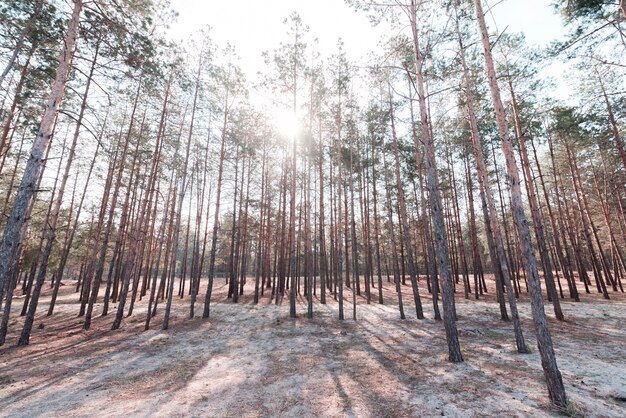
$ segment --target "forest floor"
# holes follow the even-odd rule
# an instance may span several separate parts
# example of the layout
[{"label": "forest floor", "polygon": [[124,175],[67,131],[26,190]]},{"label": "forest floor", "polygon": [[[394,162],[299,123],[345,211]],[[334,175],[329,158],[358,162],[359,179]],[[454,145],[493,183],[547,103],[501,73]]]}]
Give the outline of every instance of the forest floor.
[{"label": "forest floor", "polygon": [[[499,320],[499,310],[492,293],[479,300],[464,300],[462,293],[457,293],[458,326],[465,363],[449,364],[443,324],[432,319],[432,303],[421,281],[421,291],[426,320],[416,320],[410,286],[403,287],[407,320],[400,320],[392,284],[384,282],[385,306],[358,297],[356,322],[352,320],[351,291],[345,292],[345,321],[337,320],[338,304],[329,296],[327,305],[314,304],[314,319],[306,319],[306,299],[298,298],[298,319],[289,319],[288,296],[278,305],[272,304],[267,294],[257,306],[252,303],[253,280],[236,306],[227,299],[223,279],[217,279],[210,319],[188,319],[189,297],[174,300],[170,330],[161,331],[163,308],[161,304],[148,332],[143,330],[146,311],[146,299],[136,304],[134,315],[123,320],[121,330],[110,331],[116,304],[107,317],[95,317],[90,331],[82,331],[76,296],[69,281],[63,288],[54,316],[46,317],[49,289],[43,294],[29,347],[14,347],[24,318],[13,316],[6,346],[0,348],[0,416],[96,416],[314,417],[505,416],[554,416],[560,414],[550,408],[526,296],[522,296],[519,307],[527,342],[532,348],[532,354],[516,354],[511,323]],[[557,322],[546,304],[557,357],[570,401],[579,416],[626,417],[626,295],[612,292],[610,302],[595,294],[583,294],[581,303],[562,301],[566,322]],[[13,302],[21,308],[21,297]],[[201,302],[195,311],[201,315]]]}]

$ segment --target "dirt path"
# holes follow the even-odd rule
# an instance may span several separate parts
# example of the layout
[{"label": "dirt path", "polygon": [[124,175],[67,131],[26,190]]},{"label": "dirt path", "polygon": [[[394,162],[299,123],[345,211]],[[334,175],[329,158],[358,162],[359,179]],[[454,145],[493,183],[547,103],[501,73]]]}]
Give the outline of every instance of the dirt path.
[{"label": "dirt path", "polygon": [[[337,321],[337,304],[314,305],[315,319],[307,320],[305,300],[299,300],[297,321],[288,318],[288,300],[276,307],[266,298],[256,307],[246,295],[238,306],[226,301],[221,279],[210,320],[188,319],[188,299],[176,299],[170,331],[161,331],[162,307],[153,321],[151,330],[143,332],[146,302],[139,302],[132,317],[124,319],[121,330],[109,331],[113,316],[95,318],[91,331],[82,331],[77,313],[76,297],[66,285],[54,318],[37,317],[30,347],[14,348],[22,318],[14,319],[6,346],[0,349],[0,416],[129,416],[286,417],[533,416],[557,415],[549,407],[526,299],[519,304],[527,340],[534,349],[530,355],[515,355],[512,324],[500,321],[497,306],[491,296],[479,301],[462,299],[462,294],[457,294],[458,323],[465,362],[458,365],[448,364],[443,324],[432,319],[430,300],[423,298],[427,319],[418,321],[408,299],[404,302],[408,320],[399,320],[394,292],[386,282],[384,306],[359,300],[357,321]],[[593,295],[583,295],[583,303],[563,302],[567,323],[550,320],[558,360],[569,397],[579,411],[589,416],[626,417],[626,297],[616,294],[610,302]],[[45,294],[39,311],[45,313],[49,294]],[[351,318],[352,304],[346,303],[346,318]]]}]

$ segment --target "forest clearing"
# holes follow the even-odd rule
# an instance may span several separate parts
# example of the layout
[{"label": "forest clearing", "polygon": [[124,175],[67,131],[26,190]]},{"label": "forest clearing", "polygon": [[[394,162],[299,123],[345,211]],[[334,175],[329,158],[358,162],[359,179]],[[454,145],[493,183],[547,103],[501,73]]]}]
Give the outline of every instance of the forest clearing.
[{"label": "forest clearing", "polygon": [[[226,299],[227,288],[221,280],[217,286],[213,320],[187,319],[185,305],[178,299],[174,302],[172,329],[163,332],[157,323],[154,330],[143,331],[146,303],[139,303],[133,316],[125,319],[124,328],[111,332],[111,317],[96,318],[90,331],[83,331],[70,305],[77,303],[67,285],[62,288],[58,316],[37,318],[29,347],[7,349],[0,360],[0,405],[3,416],[86,416],[93,412],[106,410],[108,416],[197,416],[228,417],[445,416],[449,417],[504,416],[561,416],[546,401],[542,374],[536,346],[527,354],[516,353],[510,322],[499,321],[499,312],[493,296],[477,301],[460,299],[457,304],[458,325],[465,363],[453,364],[446,361],[445,336],[440,323],[431,317],[399,319],[392,284],[385,281],[384,296],[390,299],[388,305],[367,304],[365,298],[358,297],[357,320],[337,321],[337,303],[332,300],[316,309],[314,319],[290,319],[285,304],[275,305],[266,295],[256,306],[248,295],[235,306]],[[581,302],[563,302],[567,322],[550,321],[567,393],[581,416],[623,417],[626,412],[626,337],[624,300],[608,302],[597,296]],[[525,326],[531,322],[528,303],[520,303],[520,315]],[[306,309],[306,299],[298,298],[298,309]],[[45,306],[49,299],[49,291],[40,302]]]},{"label": "forest clearing", "polygon": [[354,0],[203,2],[188,0],[0,0],[0,416],[208,416],[319,417],[523,416],[626,417],[626,18],[626,0]]}]

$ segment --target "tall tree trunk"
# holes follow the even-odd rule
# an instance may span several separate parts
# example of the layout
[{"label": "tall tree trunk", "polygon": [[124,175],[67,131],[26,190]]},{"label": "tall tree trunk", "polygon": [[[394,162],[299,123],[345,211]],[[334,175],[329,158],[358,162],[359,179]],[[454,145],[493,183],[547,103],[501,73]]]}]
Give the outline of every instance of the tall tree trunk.
[{"label": "tall tree trunk", "polygon": [[[93,158],[92,159],[85,179],[85,183],[71,229],[62,249],[58,266],[55,273],[56,278],[52,293],[48,312],[47,316],[51,316],[53,313],[61,282],[64,276],[65,268],[77,229],[84,202],[90,183],[91,176],[100,150],[100,141],[98,141],[96,147]],[[106,117],[99,138],[100,140],[103,136],[106,125]]]},{"label": "tall tree trunk", "polygon": [[401,319],[406,319],[404,309],[403,303],[401,282],[400,273],[398,265],[398,258],[395,232],[393,220],[393,207],[390,188],[388,178],[389,174],[389,170],[385,156],[383,154],[384,169],[385,187],[387,208],[387,212],[389,227],[389,235],[391,247],[393,263],[394,282],[398,300],[398,307]]},{"label": "tall tree trunk", "polygon": [[524,354],[528,351],[525,342],[517,309],[516,301],[511,281],[511,277],[499,222],[492,190],[489,182],[486,164],[478,129],[478,122],[475,113],[474,93],[470,79],[468,67],[465,60],[465,49],[457,26],[457,33],[460,46],[460,56],[464,74],[463,81],[466,92],[467,108],[471,131],[471,136],[481,199],[486,232],[492,265],[496,279],[496,292],[500,306],[502,320],[508,320],[504,299],[503,286],[506,286],[516,340],[517,351]]},{"label": "tall tree trunk", "polygon": [[383,293],[383,285],[381,264],[380,243],[380,224],[378,208],[378,196],[376,184],[377,184],[377,173],[375,169],[376,163],[376,156],[375,152],[376,146],[371,146],[372,158],[372,191],[374,219],[374,242],[376,253],[376,257],[378,281],[378,304],[384,304]]},{"label": "tall tree trunk", "polygon": [[516,132],[520,148],[521,163],[525,173],[528,196],[536,237],[544,272],[544,278],[546,285],[548,294],[552,301],[556,318],[561,321],[565,320],[560,304],[559,296],[556,288],[552,270],[552,263],[548,251],[544,228],[537,197],[536,191],[532,180],[533,176],[530,170],[530,162],[527,151],[525,134],[523,130],[517,102],[511,79],[509,78],[509,85],[512,102],[514,122]]},{"label": "tall tree trunk", "polygon": [[[605,86],[600,73],[596,70],[602,93],[607,108],[607,112],[609,120],[611,127],[611,131],[620,155],[625,170],[626,168],[626,150],[616,122],[613,110],[606,91]],[[625,18],[626,16],[626,7],[622,1],[622,7],[624,8]]]},{"label": "tall tree trunk", "polygon": [[64,48],[59,58],[59,62],[49,98],[46,104],[43,117],[39,127],[38,133],[34,141],[12,209],[4,229],[2,241],[0,243],[0,289],[5,287],[5,282],[8,277],[10,267],[14,264],[18,256],[26,230],[23,226],[28,224],[32,209],[31,203],[35,197],[37,191],[35,186],[42,174],[45,162],[44,157],[48,148],[53,133],[56,117],[64,95],[66,82],[69,74],[74,53],[81,13],[83,6],[83,0],[75,0],[72,13],[64,40]]},{"label": "tall tree trunk", "polygon": [[[30,50],[20,73],[19,80],[15,88],[12,102],[3,127],[0,139],[0,155],[2,159],[2,163],[0,163],[0,173],[2,173],[4,165],[4,161],[10,149],[10,140],[9,135],[17,106],[20,98],[21,98],[23,89],[30,69],[30,64],[36,45],[33,45]],[[16,124],[19,120],[21,113],[21,109],[16,120]],[[5,208],[3,208],[2,214],[5,215]],[[7,193],[7,199],[10,194],[11,193]],[[12,132],[11,137],[14,136]]]},{"label": "tall tree trunk", "polygon": [[91,324],[93,309],[97,299],[104,269],[104,265],[110,237],[113,226],[117,201],[122,181],[122,177],[125,170],[126,160],[131,137],[142,84],[141,80],[139,80],[127,133],[122,148],[122,152],[113,190],[107,221],[98,257],[92,284],[83,326],[85,330],[89,329]]},{"label": "tall tree trunk", "polygon": [[[173,267],[175,271],[176,265],[177,251],[179,243],[179,237],[181,225],[182,211],[182,207],[187,189],[189,158],[191,149],[196,111],[198,97],[200,86],[200,76],[202,68],[202,64],[200,63],[197,70],[196,79],[190,124],[185,153],[185,157],[182,169],[182,175],[181,186],[179,191],[177,216],[174,239]],[[166,331],[169,327],[169,323],[172,301],[174,297],[173,290],[174,280],[172,279],[169,285],[169,296],[167,301],[162,329]],[[123,305],[121,300],[118,306]],[[180,280],[184,280],[183,276]],[[127,282],[125,286],[127,289]]]},{"label": "tall tree trunk", "polygon": [[448,247],[446,240],[443,214],[439,189],[434,142],[431,134],[430,125],[425,96],[423,66],[425,57],[420,48],[417,24],[417,10],[415,0],[411,0],[410,9],[410,17],[413,40],[414,51],[416,58],[416,73],[417,89],[420,113],[422,139],[424,143],[425,159],[427,170],[428,187],[431,203],[437,253],[438,270],[442,281],[442,294],[444,323],[448,345],[448,357],[451,362],[462,362],[463,358],[461,352],[456,324],[456,316],[454,304],[454,294],[450,266]]},{"label": "tall tree trunk", "polygon": [[[546,206],[548,210],[548,215],[555,245],[555,248],[561,269],[567,281],[570,295],[575,301],[579,301],[579,297],[570,263],[566,254],[563,250],[559,228],[556,222],[551,203],[548,194],[536,149],[534,142],[531,139],[530,143],[533,151],[533,154],[538,173],[538,177],[541,185]],[[563,241],[563,245],[567,245],[564,239]]]},{"label": "tall tree trunk", "polygon": [[318,115],[318,140],[319,150],[318,154],[319,174],[319,220],[320,264],[320,304],[326,304],[326,288],[329,277],[329,271],[326,244],[325,218],[324,183],[324,172],[323,168],[324,160],[324,152],[322,136],[322,119],[321,115]]},{"label": "tall tree trunk", "polygon": [[417,273],[413,248],[410,237],[410,229],[407,216],[404,188],[402,182],[400,170],[400,163],[398,147],[398,140],[396,135],[395,120],[393,104],[391,94],[389,90],[390,97],[389,108],[392,133],[392,146],[395,163],[395,175],[398,197],[399,215],[402,226],[403,234],[402,238],[406,249],[407,259],[417,318],[422,319],[424,318],[417,280]]},{"label": "tall tree trunk", "polygon": [[217,238],[219,227],[219,220],[223,173],[223,167],[225,156],[225,146],[227,134],[226,130],[228,126],[229,108],[229,91],[227,86],[224,103],[224,111],[221,138],[220,152],[218,172],[217,183],[216,200],[214,213],[213,228],[211,242],[211,249],[209,259],[208,283],[204,301],[203,318],[209,318],[210,312],[210,301],[211,297],[215,272],[215,263],[217,248]]},{"label": "tall tree trunk", "polygon": [[82,100],[71,145],[70,146],[65,168],[57,194],[53,210],[46,222],[46,229],[47,241],[41,259],[38,275],[28,311],[18,345],[26,345],[28,344],[41,289],[43,285],[47,271],[48,261],[56,238],[58,221],[68,178],[73,162],[84,115],[92,79],[98,57],[99,49],[99,40],[96,46]]},{"label": "tall tree trunk", "polygon": [[512,208],[522,251],[522,259],[528,278],[532,311],[538,345],[548,389],[549,396],[553,404],[561,408],[566,408],[567,400],[561,374],[558,368],[542,299],[539,277],[528,224],[524,213],[518,168],[508,130],[504,109],[502,103],[493,60],[491,52],[491,46],[482,7],[481,0],[475,0],[476,14],[481,34],[488,79],[493,101],[502,148],[506,161]]},{"label": "tall tree trunk", "polygon": [[[132,276],[135,265],[137,242],[140,238],[137,235],[136,229],[131,225],[127,225],[129,214],[129,207],[130,197],[134,188],[136,188],[138,183],[135,179],[138,174],[137,159],[138,161],[140,147],[145,125],[145,110],[144,113],[136,142],[133,158],[130,168],[130,173],[125,200],[122,206],[122,212],[120,221],[118,237],[116,241],[116,246],[114,254],[121,250],[121,244],[123,240],[126,241],[126,237],[130,235],[131,249],[124,265],[121,259],[118,261],[118,265],[122,266],[122,289],[119,295],[118,305],[115,318],[112,327],[113,330],[118,329],[122,321],[130,280]],[[103,316],[106,315],[108,309],[110,285],[110,274],[104,297]]]}]

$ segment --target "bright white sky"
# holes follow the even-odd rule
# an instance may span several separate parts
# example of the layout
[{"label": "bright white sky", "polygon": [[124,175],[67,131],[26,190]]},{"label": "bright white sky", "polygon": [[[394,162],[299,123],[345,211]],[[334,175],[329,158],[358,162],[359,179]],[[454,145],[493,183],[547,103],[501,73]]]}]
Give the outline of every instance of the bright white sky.
[{"label": "bright white sky", "polygon": [[[285,38],[286,26],[281,23],[295,10],[310,27],[310,34],[318,38],[322,55],[329,55],[335,52],[337,39],[343,38],[348,58],[354,62],[363,62],[362,58],[375,49],[385,32],[385,27],[372,27],[365,13],[356,11],[348,6],[343,0],[195,0],[171,0],[173,8],[180,13],[178,21],[172,25],[172,33],[176,38],[186,39],[208,24],[213,28],[212,37],[221,47],[228,43],[234,45],[241,60],[240,64],[249,79],[253,79],[263,64],[261,51],[275,49]],[[523,32],[529,44],[543,46],[560,37],[565,33],[560,17],[554,13],[550,0],[504,0],[492,10],[500,32],[506,28],[508,32]],[[552,67],[545,72],[554,75],[563,74],[562,69]],[[562,99],[566,98],[565,88],[561,87],[555,93]],[[494,26],[489,14],[488,23],[493,32]],[[488,0],[489,5],[494,4],[499,0]]]}]

